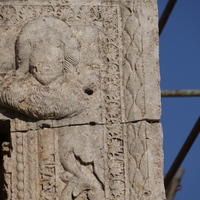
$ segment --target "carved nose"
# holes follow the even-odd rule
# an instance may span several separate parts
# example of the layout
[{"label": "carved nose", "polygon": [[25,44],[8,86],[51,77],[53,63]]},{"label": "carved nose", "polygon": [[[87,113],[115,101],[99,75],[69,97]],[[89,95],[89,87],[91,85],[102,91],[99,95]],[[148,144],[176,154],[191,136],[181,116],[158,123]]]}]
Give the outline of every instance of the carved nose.
[{"label": "carved nose", "polygon": [[47,64],[44,68],[45,71],[50,71],[50,66],[48,65]]},{"label": "carved nose", "polygon": [[45,72],[51,71],[51,65],[47,63],[46,64],[42,64],[38,67],[41,68],[38,70],[42,71],[46,71]]}]

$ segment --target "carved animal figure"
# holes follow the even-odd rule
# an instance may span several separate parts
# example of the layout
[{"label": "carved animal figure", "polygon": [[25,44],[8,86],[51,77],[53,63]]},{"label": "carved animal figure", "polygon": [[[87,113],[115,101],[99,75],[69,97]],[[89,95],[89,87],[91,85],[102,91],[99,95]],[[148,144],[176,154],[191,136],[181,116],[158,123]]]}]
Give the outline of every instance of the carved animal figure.
[{"label": "carved animal figure", "polygon": [[61,178],[66,184],[61,196],[61,200],[100,200],[105,199],[104,189],[104,169],[103,146],[102,148],[103,139],[101,135],[88,130],[80,132],[75,129],[63,129],[59,132],[59,149],[60,161],[65,171],[61,176]]}]

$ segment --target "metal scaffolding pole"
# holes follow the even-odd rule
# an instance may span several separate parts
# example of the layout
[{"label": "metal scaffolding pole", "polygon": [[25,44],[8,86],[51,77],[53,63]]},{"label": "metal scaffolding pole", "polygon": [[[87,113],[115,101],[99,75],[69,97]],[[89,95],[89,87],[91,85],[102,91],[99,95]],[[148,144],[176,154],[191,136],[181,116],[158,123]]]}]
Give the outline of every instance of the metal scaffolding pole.
[{"label": "metal scaffolding pole", "polygon": [[[174,200],[176,192],[179,190],[180,183],[183,175],[184,173],[184,169],[180,166],[190,149],[199,134],[200,130],[200,118],[198,118],[198,119],[192,130],[178,154],[171,167],[165,177],[164,182],[166,191],[166,195],[168,200]],[[200,96],[200,90],[162,90],[161,93],[161,97],[196,97]],[[164,28],[177,1],[178,0],[168,0],[168,2],[162,15],[159,21],[159,36],[160,36]]]},{"label": "metal scaffolding pole", "polygon": [[200,131],[200,116],[197,121],[189,135],[181,149],[178,154],[171,167],[166,175],[164,181],[166,191],[167,190],[173,178],[180,166],[182,162],[186,156],[190,149],[197,137]]},{"label": "metal scaffolding pole", "polygon": [[175,196],[177,192],[177,191],[181,190],[182,187],[181,184],[180,184],[185,170],[184,169],[183,167],[180,167],[176,173],[174,177],[169,185],[169,186],[166,192],[166,196],[167,200],[174,200]]},{"label": "metal scaffolding pole", "polygon": [[175,5],[177,0],[169,0],[161,17],[159,21],[159,35],[160,35],[165,26],[166,23]]},{"label": "metal scaffolding pole", "polygon": [[164,97],[195,97],[200,96],[200,90],[162,90],[161,92],[161,96]]}]

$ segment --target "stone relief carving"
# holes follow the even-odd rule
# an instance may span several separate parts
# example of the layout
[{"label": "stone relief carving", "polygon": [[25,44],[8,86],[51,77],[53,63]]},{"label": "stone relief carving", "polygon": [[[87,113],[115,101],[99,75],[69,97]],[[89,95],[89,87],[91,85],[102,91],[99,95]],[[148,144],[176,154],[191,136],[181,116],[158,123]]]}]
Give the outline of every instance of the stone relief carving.
[{"label": "stone relief carving", "polygon": [[[59,151],[60,161],[65,171],[59,176],[66,185],[62,192],[60,200],[100,200],[105,199],[105,190],[104,175],[105,177],[104,166],[103,153],[104,153],[102,144],[103,140],[102,134],[97,130],[93,128],[87,127],[81,129],[73,127],[71,128],[65,128],[59,131]],[[69,143],[66,146],[66,140]],[[79,145],[76,144],[79,140]],[[100,128],[101,132],[103,130]]]},{"label": "stone relief carving", "polygon": [[[100,51],[101,57],[104,63],[101,73],[104,85],[104,102],[106,106],[105,113],[106,124],[105,133],[107,140],[107,146],[108,152],[107,156],[108,166],[108,185],[110,192],[107,191],[107,199],[123,199],[125,194],[125,184],[124,145],[122,127],[113,127],[112,124],[122,120],[121,111],[120,83],[121,69],[121,56],[119,53],[120,44],[119,39],[118,10],[118,6],[81,6],[75,11],[68,6],[64,6],[57,10],[59,14],[60,18],[64,19],[64,15],[61,11],[65,9],[77,14],[72,15],[71,19],[79,20],[80,25],[82,20],[86,24],[93,24],[98,25],[99,21],[103,26],[103,31],[99,39]],[[38,46],[35,37],[38,28],[34,30],[42,20],[55,19],[51,17],[43,17],[38,20],[34,20],[27,23],[22,29],[19,35],[16,45],[16,53],[17,57],[16,62],[17,70],[7,75],[3,80],[19,76],[23,84],[32,80],[36,91],[38,90],[37,84],[41,88],[54,88],[63,72],[61,65],[54,74],[50,73],[55,69],[53,67],[46,76],[45,69],[38,69],[37,65],[45,60],[40,60],[51,54],[51,49],[49,50],[49,43],[56,42],[56,47],[61,46],[57,51],[56,61],[50,59],[50,63],[62,61],[62,47],[59,43],[60,34],[55,33],[57,30],[52,30],[46,31],[46,24],[45,30],[38,33]],[[67,194],[72,194],[68,199],[75,198],[77,199],[88,198],[92,200],[97,198],[104,199],[104,180],[103,175],[97,174],[97,171],[102,171],[103,168],[98,170],[94,169],[98,166],[93,164],[93,159],[85,160],[85,152],[83,158],[79,158],[76,152],[72,152],[73,146],[64,156],[60,150],[61,163],[66,171],[61,179],[66,183],[66,187],[63,191],[62,198],[66,198]],[[21,17],[16,16],[16,23],[20,23],[22,19],[25,21],[29,20],[26,16],[37,16],[38,10],[43,10],[48,8],[50,13],[54,13],[56,9],[50,9],[51,6],[43,6],[42,8],[37,6],[22,6],[14,9],[14,11],[20,13]],[[18,101],[23,103],[19,109],[12,101],[12,108],[17,109],[21,112],[33,117],[40,118],[56,118],[55,115],[50,117],[44,105],[39,102],[35,103],[34,107],[41,106],[36,113],[31,110],[25,111],[26,105],[20,98]],[[64,69],[66,73],[65,78],[68,75],[73,76],[75,67],[78,62],[78,45],[70,49],[77,51],[70,51],[66,49],[68,53],[75,52],[75,54],[71,55],[72,59],[68,56],[68,62]],[[70,164],[76,165],[76,163],[84,163],[82,167],[75,170],[71,169]],[[30,41],[34,40],[33,49],[32,45],[26,45],[26,39],[27,32]],[[44,94],[48,94],[47,99],[51,100],[50,89]],[[60,28],[68,30],[67,34],[71,33],[68,26]],[[54,33],[56,35],[57,41],[52,41],[51,36],[54,37]],[[42,38],[49,38],[49,42],[42,41]],[[3,105],[10,106],[7,102],[3,99]],[[71,162],[64,160],[66,156],[70,158]],[[37,13],[33,15],[26,14],[32,11]],[[72,183],[68,183],[71,175]],[[94,185],[86,184],[91,181]],[[47,55],[44,55],[43,51],[47,51]],[[30,90],[25,87],[25,92]],[[42,114],[37,112],[44,110]],[[85,172],[81,174],[80,169]],[[36,96],[34,99],[41,99]],[[31,99],[26,101],[31,103]],[[58,96],[56,90],[56,99]],[[75,38],[72,39],[77,43]],[[43,53],[43,57],[39,56]],[[77,56],[74,60],[73,56]],[[28,79],[24,78],[28,75]],[[77,138],[78,142],[81,140]],[[7,23],[11,23],[9,20]]]},{"label": "stone relief carving", "polygon": [[56,119],[64,117],[71,117],[81,112],[85,108],[84,103],[86,99],[82,90],[81,84],[77,80],[75,68],[79,61],[79,43],[72,35],[70,29],[67,24],[58,19],[50,17],[44,17],[29,22],[23,27],[16,41],[16,70],[9,71],[4,78],[1,78],[0,83],[2,86],[0,89],[0,104],[18,111],[34,118],[43,119]]},{"label": "stone relief carving", "polygon": [[[27,199],[32,200],[37,199],[37,196],[35,191],[37,191],[37,185],[33,183],[35,183],[37,179],[37,173],[36,173],[38,169],[38,158],[37,160],[38,152],[37,145],[36,145],[38,142],[38,137],[36,137],[37,133],[36,131],[30,131],[26,134],[27,136],[26,141],[25,141],[28,147],[27,152],[27,158],[26,163],[27,161],[27,167],[28,171],[26,177],[27,179],[25,180],[27,184],[26,183],[28,191],[27,194]],[[46,140],[45,142],[47,143]],[[49,147],[49,144],[48,145]]]},{"label": "stone relief carving", "polygon": [[[8,5],[0,6],[0,25],[22,27],[17,39],[15,47],[16,61],[12,66],[16,65],[16,69],[8,72],[0,81],[3,86],[0,90],[0,104],[20,112],[30,117],[41,119],[58,119],[77,115],[85,109],[87,100],[83,91],[83,87],[78,79],[76,68],[79,63],[80,44],[71,32],[72,26],[79,34],[88,26],[90,30],[95,29],[97,33],[100,62],[101,66],[100,71],[101,83],[102,123],[103,129],[96,134],[102,135],[97,138],[92,130],[86,133],[81,131],[77,132],[69,127],[61,128],[52,132],[47,129],[33,133],[27,132],[28,160],[28,186],[29,194],[28,199],[38,198],[42,199],[81,200],[98,200],[102,199],[115,200],[133,199],[137,197],[142,198],[143,190],[138,182],[147,182],[148,178],[146,175],[147,167],[142,165],[134,167],[127,166],[137,162],[142,163],[141,158],[146,151],[146,146],[140,141],[135,143],[136,136],[145,133],[144,129],[139,130],[127,130],[127,126],[123,123],[137,118],[142,119],[145,113],[145,82],[143,60],[143,38],[141,14],[142,6],[140,2],[133,0],[125,2],[121,2],[121,6],[117,5],[117,1],[105,0],[107,4],[95,5],[89,1],[88,5],[70,6],[71,1],[57,1],[53,4],[42,1],[33,5],[29,2],[26,6],[22,0],[18,5]],[[58,184],[55,177],[58,176],[56,155],[58,152],[64,172],[60,177],[65,184],[60,197],[56,192]],[[46,138],[37,141],[37,137],[42,134],[46,137],[52,139],[57,133],[59,149],[48,150],[46,146]],[[41,188],[38,197],[34,192],[36,187],[32,182],[38,174],[32,174],[34,167],[31,162],[38,166]],[[29,156],[38,151],[38,146],[48,151],[44,157],[42,152],[39,158]],[[24,199],[21,184],[17,189],[19,193],[17,198]],[[21,140],[17,137],[17,147],[21,148]],[[22,169],[19,182],[24,178]],[[137,167],[142,169],[135,175]],[[104,129],[104,141],[101,139]],[[97,141],[101,141],[101,145],[97,146]],[[134,151],[140,145],[141,149]],[[20,157],[22,152],[16,152]],[[5,64],[0,63],[1,68]],[[100,158],[104,153],[104,159]],[[132,175],[128,178],[127,173]],[[125,101],[126,107],[122,105]],[[83,52],[87,54],[87,49]],[[133,140],[132,135],[136,135]],[[146,140],[141,137],[141,141]],[[133,51],[135,56],[132,56]]]},{"label": "stone relief carving", "polygon": [[[57,143],[55,136],[56,134],[54,130],[43,129],[43,130],[38,131],[38,140],[39,148],[38,146],[39,154],[38,158],[39,170],[39,175],[40,189],[39,193],[40,199],[56,199],[57,194],[57,190],[56,185],[57,185],[56,180],[56,172],[57,174],[56,165],[55,145],[55,140]],[[66,140],[66,146],[67,144],[68,140],[67,142]]]},{"label": "stone relief carving", "polygon": [[[130,119],[134,120],[135,116],[141,118],[145,115],[145,100],[144,79],[143,56],[143,52],[142,33],[143,29],[142,28],[140,15],[137,13],[140,13],[140,3],[136,1],[131,1],[126,3],[127,5],[122,7],[123,30],[122,33],[123,35],[122,40],[124,44],[123,53],[123,57],[124,79],[125,98],[126,110],[126,117],[129,121]],[[134,56],[132,56],[132,52],[134,52]],[[132,87],[133,84],[136,87]],[[133,38],[137,37],[137,39]]]},{"label": "stone relief carving", "polygon": [[109,6],[105,8],[104,7],[102,12],[104,13],[103,17],[105,17],[103,21],[103,34],[101,38],[101,56],[104,62],[105,66],[102,70],[103,77],[104,93],[105,116],[106,126],[105,133],[107,140],[107,151],[108,149],[107,158],[108,171],[109,183],[109,195],[108,199],[112,200],[119,199],[119,200],[126,199],[126,187],[128,187],[128,182],[126,182],[126,173],[125,156],[127,152],[125,147],[126,137],[123,133],[125,132],[122,124],[116,124],[120,121],[124,121],[123,104],[120,100],[123,98],[122,85],[123,84],[121,79],[122,75],[122,55],[120,49],[121,44],[119,38],[121,34],[121,28],[119,22],[119,12],[118,7],[113,6],[111,7]]},{"label": "stone relief carving", "polygon": [[24,191],[23,193],[24,185],[24,169],[25,171],[24,167],[23,152],[23,134],[19,132],[16,135],[16,143],[17,147],[16,152],[16,160],[17,166],[16,164],[17,180],[17,193],[16,195],[17,199],[24,199]]}]

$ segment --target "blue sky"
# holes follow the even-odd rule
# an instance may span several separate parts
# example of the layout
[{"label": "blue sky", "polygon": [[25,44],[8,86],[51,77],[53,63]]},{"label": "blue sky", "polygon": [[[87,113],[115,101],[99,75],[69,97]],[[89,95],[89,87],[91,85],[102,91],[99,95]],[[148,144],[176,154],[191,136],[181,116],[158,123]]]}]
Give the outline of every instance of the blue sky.
[{"label": "blue sky", "polygon": [[[200,0],[178,0],[168,21],[160,37],[160,59],[161,81],[161,89],[168,89],[172,90],[177,89],[200,89]],[[164,173],[166,173],[171,165],[198,118],[200,115],[200,97],[178,97],[176,98],[162,98],[162,116],[161,121],[163,126],[164,138],[164,154],[165,156]],[[200,198],[199,192],[200,186],[199,179],[200,181],[200,138],[198,137],[189,152],[182,165],[185,169],[185,173],[182,180],[182,191],[177,192],[175,200],[199,200]],[[161,15],[168,1],[169,0],[158,0],[159,17]]]}]

